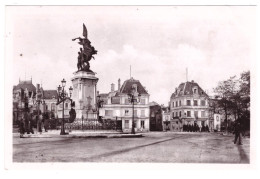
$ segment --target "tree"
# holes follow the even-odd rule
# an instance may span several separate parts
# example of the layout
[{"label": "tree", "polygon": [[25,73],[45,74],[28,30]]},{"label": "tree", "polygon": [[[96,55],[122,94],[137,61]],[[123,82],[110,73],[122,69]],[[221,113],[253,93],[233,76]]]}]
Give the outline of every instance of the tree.
[{"label": "tree", "polygon": [[227,80],[219,82],[218,86],[214,89],[214,91],[217,95],[215,96],[217,100],[217,104],[224,113],[225,114],[226,132],[228,128],[228,116],[230,115],[234,115],[235,120],[239,120],[242,124],[244,130],[249,130],[250,128],[250,72],[248,71],[241,74],[239,79],[236,78],[236,76],[231,77]]},{"label": "tree", "polygon": [[239,106],[239,119],[243,126],[244,130],[250,130],[250,71],[245,71],[247,72],[243,72],[240,76],[239,82],[240,86],[239,95],[240,97],[238,102]]},{"label": "tree", "polygon": [[226,133],[228,130],[228,116],[232,113],[234,106],[232,99],[236,93],[238,89],[238,84],[236,78],[236,76],[232,76],[234,77],[231,77],[227,80],[219,82],[217,87],[214,90],[214,91],[217,95],[216,96],[217,102],[218,100],[218,105],[223,112],[224,112],[225,117],[226,129]]}]

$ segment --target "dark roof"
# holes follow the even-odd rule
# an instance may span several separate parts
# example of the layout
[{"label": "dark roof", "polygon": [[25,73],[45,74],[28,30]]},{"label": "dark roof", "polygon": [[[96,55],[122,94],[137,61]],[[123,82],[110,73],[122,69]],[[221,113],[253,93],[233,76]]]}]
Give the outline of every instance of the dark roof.
[{"label": "dark roof", "polygon": [[171,96],[171,98],[175,97],[179,97],[185,95],[194,95],[194,93],[192,89],[195,87],[198,87],[197,95],[198,93],[198,95],[208,97],[208,96],[196,82],[184,82],[186,83],[181,83],[179,86]]},{"label": "dark roof", "polygon": [[44,90],[43,93],[44,93],[44,97],[42,98],[47,99],[53,99],[54,96],[57,100],[58,95],[56,90]]},{"label": "dark roof", "polygon": [[136,80],[132,78],[131,79],[124,81],[124,82],[121,88],[120,89],[120,93],[128,94],[131,93],[132,85],[135,84],[137,85],[137,92],[140,94],[148,94],[144,87],[142,85],[139,80]]},{"label": "dark roof", "polygon": [[106,93],[102,93],[98,95],[101,97],[99,98],[103,98],[108,96],[108,94]]},{"label": "dark roof", "polygon": [[18,85],[14,86],[14,90],[18,90],[21,89],[25,90],[27,87],[27,89],[30,93],[32,91],[36,92],[36,88],[32,83],[31,81],[20,81]]},{"label": "dark roof", "polygon": [[149,106],[158,106],[160,105],[156,102],[152,101],[153,102],[149,102]]}]

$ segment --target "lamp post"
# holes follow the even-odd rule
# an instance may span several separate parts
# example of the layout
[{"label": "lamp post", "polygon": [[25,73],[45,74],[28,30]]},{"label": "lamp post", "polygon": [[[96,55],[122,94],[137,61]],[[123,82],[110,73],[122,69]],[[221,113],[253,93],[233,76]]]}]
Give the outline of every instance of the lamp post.
[{"label": "lamp post", "polygon": [[134,88],[132,88],[131,93],[128,94],[128,99],[131,104],[132,102],[132,128],[131,133],[134,134],[135,134],[135,133],[134,126],[135,128],[134,119],[134,109],[135,101],[136,103],[140,101],[141,95],[142,94],[138,94],[137,90]]},{"label": "lamp post", "polygon": [[64,123],[64,103],[67,99],[71,101],[72,104],[72,101],[71,96],[73,89],[71,86],[69,89],[70,96],[68,96],[68,94],[65,90],[66,82],[64,78],[61,82],[61,84],[62,86],[59,85],[57,89],[58,91],[58,97],[56,106],[57,105],[61,103],[62,103],[62,123],[60,135],[64,135],[69,134],[65,132]]},{"label": "lamp post", "polygon": [[99,94],[97,97],[97,118],[99,121],[99,109],[103,107],[103,102],[104,102],[101,98],[100,100],[101,96]]}]

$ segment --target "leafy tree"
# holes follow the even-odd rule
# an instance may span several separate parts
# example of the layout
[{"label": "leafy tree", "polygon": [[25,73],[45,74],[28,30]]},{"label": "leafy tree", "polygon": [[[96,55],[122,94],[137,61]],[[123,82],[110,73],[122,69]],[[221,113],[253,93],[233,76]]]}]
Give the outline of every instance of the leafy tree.
[{"label": "leafy tree", "polygon": [[231,77],[227,80],[219,82],[218,86],[214,89],[214,91],[217,95],[215,97],[217,100],[217,106],[223,111],[225,115],[226,130],[227,132],[228,126],[228,116],[230,115],[234,115],[235,119],[240,121],[244,127],[244,130],[249,130],[250,128],[250,72],[248,71],[241,74],[239,79],[236,78],[236,76]]},{"label": "leafy tree", "polygon": [[217,95],[216,96],[217,102],[218,100],[218,105],[223,112],[224,112],[225,117],[226,129],[227,132],[228,128],[228,116],[231,114],[234,107],[234,103],[233,103],[232,99],[236,93],[238,89],[237,89],[238,87],[237,83],[236,76],[232,76],[234,77],[231,77],[227,80],[219,82],[217,87],[214,90],[214,91]]}]

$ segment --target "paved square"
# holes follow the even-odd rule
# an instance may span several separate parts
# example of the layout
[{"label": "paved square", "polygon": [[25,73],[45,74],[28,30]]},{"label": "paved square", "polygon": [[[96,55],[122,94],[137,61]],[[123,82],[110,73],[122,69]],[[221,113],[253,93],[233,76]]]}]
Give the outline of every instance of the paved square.
[{"label": "paved square", "polygon": [[71,137],[63,138],[58,137],[50,138],[19,138],[19,136],[14,134],[13,151],[13,161],[16,162],[138,162],[189,163],[249,163],[250,151],[250,138],[243,138],[243,145],[235,145],[233,142],[234,136],[225,136],[215,133],[183,133],[161,132],[144,133],[144,137],[140,138],[69,138]]}]

